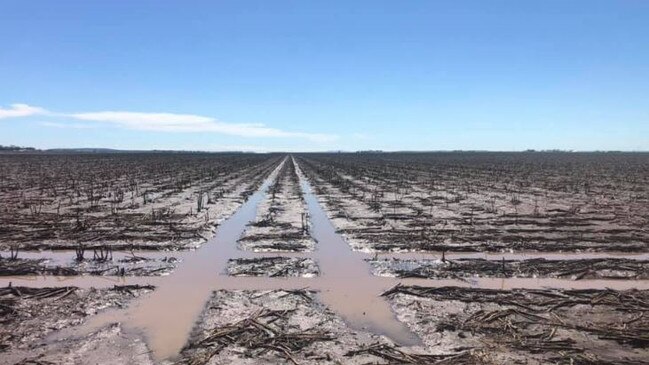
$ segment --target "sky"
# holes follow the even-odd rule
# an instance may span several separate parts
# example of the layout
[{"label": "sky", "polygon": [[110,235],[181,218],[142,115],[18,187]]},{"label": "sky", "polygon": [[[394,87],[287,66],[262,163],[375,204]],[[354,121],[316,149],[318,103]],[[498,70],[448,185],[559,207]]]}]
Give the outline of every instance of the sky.
[{"label": "sky", "polygon": [[53,148],[95,148],[227,151],[435,150],[514,150],[537,149],[601,150],[649,150],[649,1],[600,0],[478,1],[279,1],[186,1],[90,0],[66,1],[1,0],[0,5],[0,144]]}]

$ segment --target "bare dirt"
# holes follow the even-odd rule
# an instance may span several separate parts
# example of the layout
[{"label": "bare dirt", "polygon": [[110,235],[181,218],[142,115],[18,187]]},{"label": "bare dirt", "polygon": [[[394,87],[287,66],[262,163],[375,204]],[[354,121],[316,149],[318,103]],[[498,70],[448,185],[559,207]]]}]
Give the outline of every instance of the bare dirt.
[{"label": "bare dirt", "polygon": [[560,278],[573,280],[594,279],[649,280],[649,261],[628,259],[604,258],[600,259],[552,260],[540,259],[518,260],[493,260],[462,258],[454,260],[445,259],[431,260],[401,259],[369,260],[374,275],[407,278],[452,279],[464,279],[474,277],[503,278]]},{"label": "bare dirt", "polygon": [[[0,288],[0,330],[0,351],[3,358],[10,362],[19,361],[24,364],[31,363],[26,360],[37,356],[39,363],[56,363],[55,359],[60,359],[61,351],[68,351],[72,349],[66,345],[53,345],[44,340],[48,334],[70,327],[80,325],[90,317],[107,308],[123,307],[133,300],[153,290],[152,286],[116,286],[106,289],[80,289],[76,287],[39,288],[17,287],[8,287]],[[117,335],[118,327],[104,329],[101,334],[96,333],[93,340],[85,339],[86,345],[98,341],[100,337],[106,336],[111,337]],[[139,348],[147,348],[141,342]],[[35,359],[32,363],[38,363]]]},{"label": "bare dirt", "polygon": [[174,249],[194,247],[206,241],[212,234],[215,226],[234,212],[259,185],[278,163],[279,157],[270,155],[163,153],[129,154],[82,154],[78,155],[30,154],[0,154],[0,249],[65,249],[109,247],[115,249]]},{"label": "bare dirt", "polygon": [[425,363],[453,358],[471,358],[470,354],[456,355],[427,355],[410,349],[402,351],[385,337],[349,328],[339,316],[317,302],[316,293],[305,290],[288,291],[277,290],[273,291],[218,291],[213,294],[199,320],[188,343],[181,353],[180,364],[218,364],[225,363],[248,364],[344,364]]},{"label": "bare dirt", "polygon": [[[225,363],[474,364],[634,364],[649,363],[648,291],[622,288],[647,288],[649,154],[473,153],[371,154],[302,154],[296,157],[198,154],[136,154],[128,156],[58,156],[49,160],[41,155],[0,158],[0,196],[4,204],[0,213],[0,273],[2,282],[36,280],[37,275],[68,275],[79,282],[115,279],[141,284],[150,280],[159,287],[125,311],[111,311],[153,289],[149,286],[83,289],[61,282],[57,288],[8,287],[0,289],[2,357],[12,364],[158,363],[209,364]],[[216,238],[203,248],[166,255],[130,250],[137,247],[156,250],[198,247],[220,225]],[[66,249],[63,259],[53,259],[45,252],[24,252],[36,248]],[[268,194],[253,192],[268,177]],[[187,214],[167,214],[168,209],[188,209]]]},{"label": "bare dirt", "polygon": [[64,364],[68,365],[87,364],[121,365],[126,364],[135,364],[152,365],[156,363],[151,357],[144,338],[139,337],[135,334],[125,332],[119,323],[113,323],[79,338],[67,339],[63,341],[53,342],[24,351],[14,351],[5,358],[8,364],[19,365],[55,365]]},{"label": "bare dirt", "polygon": [[315,247],[315,242],[309,233],[309,222],[306,204],[304,200],[293,160],[287,160],[282,167],[275,182],[271,185],[265,199],[258,205],[257,217],[254,222],[247,227],[239,241],[239,247],[243,250],[259,252],[298,252],[313,251]]},{"label": "bare dirt", "polygon": [[506,363],[609,364],[636,364],[647,363],[649,356],[649,319],[645,315],[649,307],[649,291],[631,290],[624,291],[606,290],[495,290],[451,287],[431,288],[398,286],[383,294],[389,298],[398,318],[406,323],[435,351],[463,353],[467,351],[482,354],[483,363],[498,364]]},{"label": "bare dirt", "polygon": [[233,259],[229,260],[227,270],[229,275],[234,276],[254,276],[277,277],[314,277],[319,275],[319,269],[316,262],[310,258],[304,258],[275,256],[273,257],[247,258]]},{"label": "bare dirt", "polygon": [[50,275],[57,276],[94,275],[107,276],[161,276],[168,275],[178,266],[178,259],[171,256],[166,256],[162,258],[154,258],[137,255],[128,256],[114,259],[111,252],[107,257],[80,260],[72,259],[64,263],[56,262],[46,258],[0,258],[0,276]]},{"label": "bare dirt", "polygon": [[649,252],[649,213],[649,153],[511,153],[460,152],[454,153],[301,154],[298,162],[315,187],[334,224],[354,249],[368,252],[379,251],[447,251],[464,252],[526,250],[549,251],[610,251]]}]

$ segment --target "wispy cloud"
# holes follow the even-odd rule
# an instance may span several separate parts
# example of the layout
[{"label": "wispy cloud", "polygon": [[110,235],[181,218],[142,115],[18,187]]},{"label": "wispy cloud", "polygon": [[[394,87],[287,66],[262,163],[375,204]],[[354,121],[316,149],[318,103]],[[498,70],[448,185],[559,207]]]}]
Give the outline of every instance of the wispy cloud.
[{"label": "wispy cloud", "polygon": [[120,111],[101,111],[103,112],[81,113],[69,114],[68,116],[79,120],[110,123],[129,129],[172,132],[211,132],[244,137],[270,137],[303,138],[319,142],[324,142],[336,139],[333,135],[286,131],[259,124],[239,124],[222,122],[210,117],[190,114],[128,112]]},{"label": "wispy cloud", "polygon": [[31,106],[24,104],[17,103],[15,104],[11,104],[9,108],[4,108],[0,107],[0,119],[6,118],[23,117],[34,115],[43,114],[47,114],[47,110],[40,108]]},{"label": "wispy cloud", "polygon": [[[258,123],[228,123],[220,121],[212,117],[190,114],[162,113],[152,113],[123,111],[108,111],[61,113],[50,112],[45,109],[22,104],[12,104],[9,109],[0,109],[0,118],[22,117],[33,115],[41,115],[62,118],[68,118],[88,122],[107,123],[122,128],[135,130],[171,132],[206,132],[253,138],[298,138],[321,143],[328,142],[338,139],[336,135],[283,130],[271,127]],[[50,127],[67,128],[89,128],[87,124],[70,124],[45,122],[40,124]]]},{"label": "wispy cloud", "polygon": [[98,126],[92,124],[70,123],[45,122],[40,122],[39,125],[47,127],[66,129],[92,129],[97,127]]}]

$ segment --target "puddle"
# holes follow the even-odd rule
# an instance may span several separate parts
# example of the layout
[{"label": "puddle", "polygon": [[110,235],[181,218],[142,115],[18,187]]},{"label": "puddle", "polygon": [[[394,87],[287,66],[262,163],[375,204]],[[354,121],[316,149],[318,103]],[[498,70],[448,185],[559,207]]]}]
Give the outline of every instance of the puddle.
[{"label": "puddle", "polygon": [[[649,281],[597,280],[574,281],[561,279],[472,278],[465,281],[455,280],[404,279],[372,276],[366,259],[375,255],[353,251],[335,230],[300,170],[296,168],[307,204],[311,223],[311,234],[317,242],[316,251],[309,253],[278,254],[282,256],[315,258],[320,268],[321,276],[313,278],[228,277],[226,273],[228,259],[273,256],[279,253],[257,253],[238,250],[237,241],[248,223],[255,219],[258,204],[265,196],[265,192],[281,168],[280,164],[260,188],[228,219],[217,228],[215,236],[197,250],[191,251],[135,252],[147,257],[173,256],[182,260],[171,275],[164,277],[103,277],[91,276],[69,277],[40,276],[0,277],[0,285],[49,286],[73,285],[85,288],[130,284],[150,284],[158,286],[156,290],[123,310],[109,310],[90,318],[84,325],[62,331],[54,337],[62,340],[66,336],[79,336],[114,322],[121,322],[128,331],[136,331],[144,335],[155,359],[159,361],[177,356],[213,290],[264,290],[309,288],[319,291],[318,297],[328,308],[342,316],[350,327],[388,336],[397,343],[405,346],[422,344],[420,340],[401,322],[397,320],[388,303],[380,294],[396,284],[428,286],[432,287],[457,286],[499,289],[526,288],[548,288],[583,289],[588,288],[649,289]],[[446,258],[491,258],[495,259],[566,258],[623,257],[609,254],[549,254],[545,253],[461,254],[446,254]],[[376,255],[380,258],[441,258],[441,253],[392,253]],[[74,252],[47,252],[20,253],[20,257],[29,257],[33,254],[69,261],[73,258]],[[649,254],[622,256],[628,258],[649,259]],[[130,252],[114,253],[115,257],[130,256]],[[294,163],[288,158],[281,163]]]},{"label": "puddle", "polygon": [[397,321],[388,303],[378,295],[383,291],[385,284],[370,273],[369,266],[364,260],[365,256],[351,251],[350,247],[336,231],[312,191],[310,186],[299,169],[297,169],[312,224],[311,234],[318,243],[314,254],[321,270],[321,275],[317,280],[317,288],[321,291],[320,296],[324,304],[339,314],[354,328],[365,330],[385,335],[401,345],[418,345],[422,342],[401,322]]},{"label": "puddle", "polygon": [[[220,281],[228,277],[218,275],[225,272],[227,261],[236,251],[236,242],[248,222],[255,218],[257,205],[264,196],[265,191],[281,166],[281,163],[256,192],[228,219],[217,228],[215,236],[197,250],[184,255],[183,260],[173,273],[161,280],[157,278],[123,278],[125,283],[133,283],[141,280],[157,286],[156,290],[124,310],[110,310],[92,317],[80,328],[73,328],[75,337],[89,332],[114,322],[122,322],[127,329],[139,331],[144,335],[155,359],[162,360],[177,355],[187,339],[196,319],[200,314],[212,291],[219,288]],[[99,278],[77,277],[65,282],[69,285],[77,285],[77,282],[87,282],[100,283]],[[56,337],[62,338],[67,334],[63,332]]]}]

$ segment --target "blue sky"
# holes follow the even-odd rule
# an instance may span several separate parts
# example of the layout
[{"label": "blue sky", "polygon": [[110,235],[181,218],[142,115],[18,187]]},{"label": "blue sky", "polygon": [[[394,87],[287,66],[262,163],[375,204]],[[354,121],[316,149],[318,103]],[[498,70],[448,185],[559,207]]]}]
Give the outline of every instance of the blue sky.
[{"label": "blue sky", "polygon": [[42,147],[98,147],[132,149],[158,149],[290,151],[385,149],[407,150],[484,149],[488,150],[559,149],[590,150],[649,150],[649,1],[632,1],[294,1],[50,1],[4,0],[0,4],[0,143]]}]

